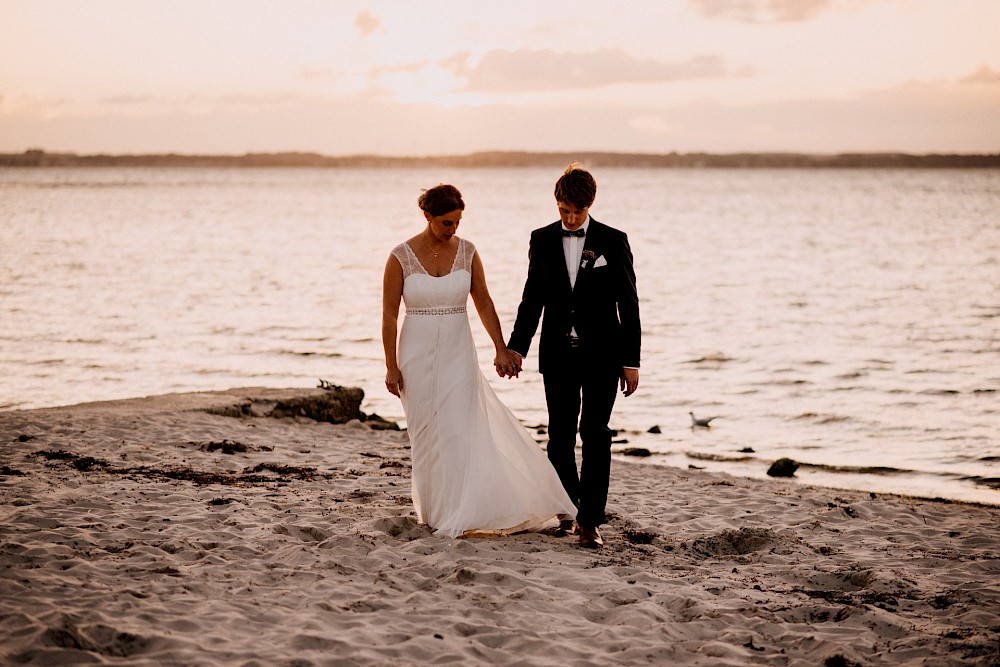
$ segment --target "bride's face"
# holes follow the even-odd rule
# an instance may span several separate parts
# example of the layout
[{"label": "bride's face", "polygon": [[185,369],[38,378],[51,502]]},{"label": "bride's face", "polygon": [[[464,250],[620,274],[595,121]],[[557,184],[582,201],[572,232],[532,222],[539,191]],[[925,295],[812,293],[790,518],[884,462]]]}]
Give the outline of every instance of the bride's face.
[{"label": "bride's face", "polygon": [[463,211],[460,208],[439,216],[434,216],[427,212],[425,214],[431,234],[441,242],[448,242],[456,233],[460,223]]}]

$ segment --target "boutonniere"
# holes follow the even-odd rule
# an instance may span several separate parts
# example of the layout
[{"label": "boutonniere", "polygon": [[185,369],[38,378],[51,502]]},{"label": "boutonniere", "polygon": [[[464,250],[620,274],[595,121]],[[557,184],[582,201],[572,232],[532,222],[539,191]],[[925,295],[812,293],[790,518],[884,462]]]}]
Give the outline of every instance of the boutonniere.
[{"label": "boutonniere", "polygon": [[594,252],[590,250],[583,250],[582,257],[581,268],[585,269],[597,258]]}]

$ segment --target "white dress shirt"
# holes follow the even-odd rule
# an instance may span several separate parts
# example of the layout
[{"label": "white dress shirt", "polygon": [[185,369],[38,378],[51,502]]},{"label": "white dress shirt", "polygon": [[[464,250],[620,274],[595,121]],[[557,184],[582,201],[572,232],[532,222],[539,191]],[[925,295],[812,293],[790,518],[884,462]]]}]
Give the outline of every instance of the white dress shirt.
[{"label": "white dress shirt", "polygon": [[[565,260],[570,280],[571,286],[575,288],[575,284],[579,270],[582,258],[582,254],[586,238],[585,236],[564,236],[562,240]],[[578,229],[582,229],[586,232],[589,226],[590,220],[590,215]],[[571,330],[571,336],[578,336],[574,326]],[[570,231],[563,224],[562,226],[563,231]]]},{"label": "white dress shirt", "polygon": [[[585,244],[586,236],[563,236],[563,247],[566,264],[569,275],[571,286],[574,287],[581,263],[583,249]],[[586,232],[589,226],[590,220],[590,215],[578,229],[582,229]],[[562,229],[565,231],[570,231],[563,224]]]}]

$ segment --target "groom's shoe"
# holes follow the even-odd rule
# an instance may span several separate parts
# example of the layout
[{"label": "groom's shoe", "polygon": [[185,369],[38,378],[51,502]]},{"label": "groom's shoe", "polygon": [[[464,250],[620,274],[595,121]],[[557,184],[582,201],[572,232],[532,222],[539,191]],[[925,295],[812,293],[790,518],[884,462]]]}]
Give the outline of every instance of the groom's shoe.
[{"label": "groom's shoe", "polygon": [[579,545],[582,547],[596,549],[603,546],[604,542],[597,527],[583,526],[579,526]]},{"label": "groom's shoe", "polygon": [[578,533],[578,526],[575,520],[571,518],[561,518],[558,526],[547,529],[541,532],[554,537],[565,537],[569,535],[574,535]]},{"label": "groom's shoe", "polygon": [[571,518],[562,519],[558,529],[562,535],[574,535],[579,533],[579,527],[575,520]]}]

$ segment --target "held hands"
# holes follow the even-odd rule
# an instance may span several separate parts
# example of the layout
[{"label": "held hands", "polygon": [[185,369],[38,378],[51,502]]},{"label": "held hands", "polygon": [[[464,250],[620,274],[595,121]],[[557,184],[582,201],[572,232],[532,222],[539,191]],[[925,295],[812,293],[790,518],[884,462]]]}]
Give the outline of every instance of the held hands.
[{"label": "held hands", "polygon": [[502,350],[498,351],[494,361],[494,366],[499,377],[509,378],[518,377],[522,369],[522,365],[523,359],[520,354],[504,347]]},{"label": "held hands", "polygon": [[389,392],[398,397],[403,388],[403,380],[401,372],[398,368],[395,368],[387,370],[385,384]]}]

